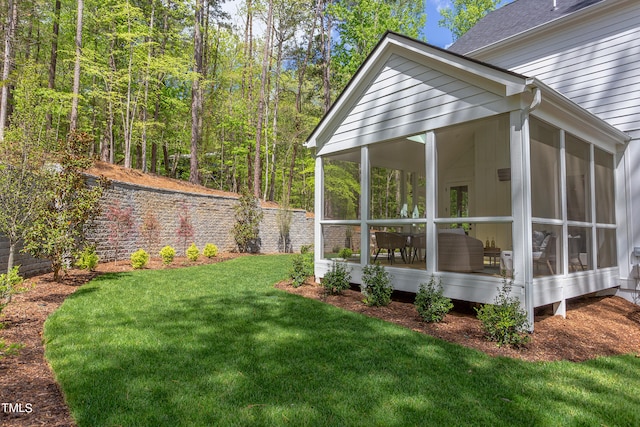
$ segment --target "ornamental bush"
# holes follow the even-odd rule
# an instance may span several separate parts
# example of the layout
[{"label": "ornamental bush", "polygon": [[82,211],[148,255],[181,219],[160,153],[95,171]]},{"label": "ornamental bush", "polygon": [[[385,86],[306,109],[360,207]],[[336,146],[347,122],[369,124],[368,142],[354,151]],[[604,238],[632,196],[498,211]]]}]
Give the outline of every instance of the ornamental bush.
[{"label": "ornamental bush", "polygon": [[189,260],[193,262],[197,261],[198,258],[200,254],[199,248],[194,244],[196,243],[192,243],[186,251],[186,255]]},{"label": "ornamental bush", "polygon": [[529,342],[530,337],[527,333],[530,327],[526,312],[522,307],[518,298],[510,296],[513,283],[513,278],[508,279],[505,274],[503,277],[503,286],[498,288],[498,295],[496,296],[494,304],[486,304],[479,308],[476,308],[477,316],[481,323],[488,340],[497,342],[497,346],[507,345],[515,347],[521,347]]},{"label": "ornamental bush", "polygon": [[290,275],[293,281],[292,282],[293,287],[298,287],[302,285],[308,277],[314,275],[314,270],[313,253],[308,252],[304,254],[297,254],[293,256],[292,261],[292,267]]},{"label": "ornamental bush", "polygon": [[365,296],[364,303],[369,306],[387,306],[391,301],[391,295],[393,291],[391,283],[391,274],[385,270],[383,266],[378,263],[372,265],[368,265],[363,268],[362,281],[363,281],[362,292]]},{"label": "ornamental bush", "polygon": [[8,273],[4,274],[0,274],[0,313],[6,304],[6,303],[10,302],[13,294],[19,291],[18,288],[24,283],[24,279],[19,275],[19,265],[15,265]]},{"label": "ornamental bush", "polygon": [[346,247],[339,250],[338,255],[340,258],[347,259],[351,257],[353,253],[353,252],[350,248],[346,248]]},{"label": "ornamental bush", "polygon": [[351,276],[346,263],[337,261],[334,260],[329,272],[327,272],[321,282],[324,289],[325,294],[330,295],[337,295],[342,293],[342,292],[350,287],[350,282]]},{"label": "ornamental bush", "polygon": [[172,263],[175,257],[176,253],[175,249],[171,246],[167,245],[160,250],[159,254],[161,257],[164,265],[168,265]]},{"label": "ornamental bush", "polygon": [[131,259],[131,264],[134,269],[139,269],[144,268],[147,264],[150,258],[148,253],[143,249],[139,249],[131,254],[130,261]]},{"label": "ornamental bush", "polygon": [[433,275],[428,283],[421,283],[415,299],[414,305],[419,314],[424,321],[429,323],[442,321],[447,313],[453,308],[453,304],[449,298],[443,296],[443,290],[440,278],[437,282]]},{"label": "ornamental bush", "polygon": [[99,261],[99,257],[96,253],[95,245],[87,245],[83,250],[78,257],[75,265],[79,268],[85,270],[90,271],[94,271],[97,266]]},{"label": "ornamental bush", "polygon": [[218,248],[215,244],[207,243],[204,247],[202,253],[202,255],[208,258],[212,258],[217,256],[218,252]]}]

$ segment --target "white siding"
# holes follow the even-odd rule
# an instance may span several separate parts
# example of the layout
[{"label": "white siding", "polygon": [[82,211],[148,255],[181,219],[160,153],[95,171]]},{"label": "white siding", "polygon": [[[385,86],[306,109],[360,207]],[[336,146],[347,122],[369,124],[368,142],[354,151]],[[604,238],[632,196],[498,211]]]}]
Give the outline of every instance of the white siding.
[{"label": "white siding", "polygon": [[410,135],[431,128],[448,124],[453,120],[467,120],[481,117],[501,111],[505,102],[505,97],[490,92],[475,85],[447,75],[442,72],[399,56],[393,54],[363,94],[344,118],[331,137],[324,145],[331,152],[334,145],[338,147],[361,145]]},{"label": "white siding", "polygon": [[627,8],[620,8],[613,13],[590,17],[588,21],[566,26],[530,41],[484,56],[478,56],[479,59],[531,77],[536,77],[558,91],[622,131],[632,133],[640,128],[640,52],[640,2],[635,2]]}]

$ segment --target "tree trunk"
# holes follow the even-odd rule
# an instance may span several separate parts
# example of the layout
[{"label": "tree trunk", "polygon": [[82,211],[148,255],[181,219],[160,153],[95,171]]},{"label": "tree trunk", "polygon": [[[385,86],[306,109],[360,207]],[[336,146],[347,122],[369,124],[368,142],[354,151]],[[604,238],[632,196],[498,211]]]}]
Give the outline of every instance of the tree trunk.
[{"label": "tree trunk", "polygon": [[191,131],[190,175],[189,182],[196,184],[200,184],[198,169],[198,160],[197,155],[200,136],[200,117],[203,103],[202,98],[202,93],[200,85],[203,72],[203,36],[202,32],[204,9],[204,0],[196,0],[196,4],[194,22],[194,67],[195,74],[192,84],[192,93],[191,114],[192,118]]},{"label": "tree trunk", "polygon": [[147,39],[148,46],[147,59],[147,68],[145,72],[144,85],[144,97],[142,109],[142,121],[140,162],[142,172],[147,172],[147,151],[147,118],[148,110],[147,106],[148,102],[149,84],[149,71],[151,66],[152,52],[151,42],[153,37],[154,20],[155,10],[155,2],[152,1],[152,6],[149,27],[149,36]]},{"label": "tree trunk", "polygon": [[0,95],[0,142],[4,141],[4,136],[8,115],[9,77],[13,60],[12,42],[14,37],[17,17],[17,5],[15,0],[8,0],[8,9],[7,22],[5,31],[4,52],[2,79],[2,87]]},{"label": "tree trunk", "polygon": [[73,93],[70,120],[70,135],[74,133],[77,129],[78,121],[78,111],[80,79],[80,64],[82,49],[82,29],[84,0],[77,0],[77,18],[75,42],[76,51],[74,68]]},{"label": "tree trunk", "polygon": [[254,169],[253,190],[255,198],[260,198],[261,188],[262,169],[261,158],[261,146],[263,125],[266,100],[266,90],[268,78],[268,72],[271,43],[273,8],[273,0],[269,0],[267,18],[267,22],[265,34],[265,42],[263,51],[260,92],[258,103],[256,135],[256,144],[254,156]]}]

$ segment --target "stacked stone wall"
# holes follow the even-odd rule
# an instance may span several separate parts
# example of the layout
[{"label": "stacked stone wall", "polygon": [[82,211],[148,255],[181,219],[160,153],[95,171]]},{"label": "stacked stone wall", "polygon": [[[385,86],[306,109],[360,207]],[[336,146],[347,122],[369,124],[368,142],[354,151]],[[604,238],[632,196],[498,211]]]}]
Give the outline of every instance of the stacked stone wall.
[{"label": "stacked stone wall", "polygon": [[[88,234],[89,240],[94,243],[101,260],[114,260],[116,256],[116,240],[114,242],[112,229],[114,222],[109,215],[109,208],[131,209],[133,226],[117,243],[117,259],[128,259],[131,253],[141,247],[155,257],[163,246],[172,245],[181,256],[186,248],[193,242],[201,249],[207,243],[215,244],[222,251],[233,251],[237,249],[232,232],[233,227],[236,221],[234,208],[238,205],[238,197],[183,192],[147,187],[122,182],[112,181],[110,187],[104,193],[101,201],[102,213],[95,221]],[[260,253],[299,252],[302,245],[313,245],[313,220],[302,210],[289,210],[290,218],[288,239],[282,239],[278,223],[282,223],[283,212],[280,208],[262,207],[264,216],[260,226]],[[193,227],[194,235],[185,241],[179,234],[181,216],[187,216]],[[158,228],[150,233],[146,232],[143,224],[156,223]],[[95,180],[90,177],[90,184],[94,186]]]}]

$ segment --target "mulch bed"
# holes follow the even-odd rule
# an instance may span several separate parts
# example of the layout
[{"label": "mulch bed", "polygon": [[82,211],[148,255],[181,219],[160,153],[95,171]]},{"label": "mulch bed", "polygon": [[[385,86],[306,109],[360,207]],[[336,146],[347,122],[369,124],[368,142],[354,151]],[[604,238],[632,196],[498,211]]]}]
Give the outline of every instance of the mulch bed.
[{"label": "mulch bed", "polygon": [[[536,317],[535,330],[530,343],[523,349],[500,348],[484,339],[479,322],[467,305],[457,304],[456,310],[446,316],[443,322],[436,324],[426,324],[421,321],[411,302],[405,299],[394,300],[388,307],[374,308],[366,307],[362,302],[362,296],[357,290],[349,290],[340,296],[325,297],[320,286],[310,282],[296,289],[287,281],[276,284],[278,288],[310,298],[314,298],[345,309],[384,319],[422,333],[477,349],[490,355],[512,357],[530,361],[568,360],[578,362],[602,356],[640,352],[640,307],[618,297],[583,298],[570,302],[566,320],[551,314],[550,310],[539,310]],[[4,310],[1,319],[5,326],[0,334],[8,343],[17,342],[24,344],[18,355],[4,358],[0,362],[0,404],[11,403],[13,408],[0,406],[0,426],[71,426],[75,425],[44,355],[42,331],[45,319],[57,309],[67,296],[96,276],[108,272],[131,271],[128,262],[100,264],[94,274],[72,269],[60,283],[52,282],[52,275],[48,274],[28,279],[34,285],[30,291],[14,296],[13,300]],[[196,263],[187,262],[184,258],[177,258],[170,268],[221,261],[238,256],[238,254],[221,254],[213,260],[201,259]],[[148,268],[164,268],[159,259],[152,259]]]}]

